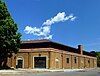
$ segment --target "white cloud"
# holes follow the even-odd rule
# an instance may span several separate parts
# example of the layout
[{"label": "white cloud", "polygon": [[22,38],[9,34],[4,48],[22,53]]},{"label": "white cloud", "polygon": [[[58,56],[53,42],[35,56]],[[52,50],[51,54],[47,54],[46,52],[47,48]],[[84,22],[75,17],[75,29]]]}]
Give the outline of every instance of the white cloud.
[{"label": "white cloud", "polygon": [[62,13],[58,13],[57,15],[50,19],[46,20],[43,24],[44,25],[51,25],[58,22],[63,22],[69,20],[73,21],[77,18],[73,16],[73,14],[68,15],[70,16],[66,16],[65,12],[60,12]]},{"label": "white cloud", "polygon": [[30,26],[26,26],[24,30],[26,34],[34,34],[39,36],[41,34],[40,31],[41,33],[41,28],[33,27],[33,28]]},{"label": "white cloud", "polygon": [[51,39],[52,37],[53,36],[48,34],[50,34],[50,28],[52,27],[48,26],[44,26],[39,28],[28,26],[26,26],[24,30],[26,34],[31,34],[39,36],[44,36],[44,39]]},{"label": "white cloud", "polygon": [[74,21],[76,18],[77,17],[73,17],[72,19],[71,17],[71,21]]},{"label": "white cloud", "polygon": [[42,39],[52,39],[52,36],[54,35],[49,35],[47,36],[46,36]]},{"label": "white cloud", "polygon": [[51,26],[50,28],[50,26],[46,26],[42,27],[42,28],[44,35],[49,35],[50,31]]},{"label": "white cloud", "polygon": [[31,31],[34,29],[29,26],[26,26],[24,30],[26,34],[31,34]]},{"label": "white cloud", "polygon": [[66,16],[65,12],[59,12],[57,15],[52,18],[47,20],[44,22],[43,23],[41,27],[40,28],[28,26],[26,26],[24,30],[26,34],[31,34],[35,35],[39,37],[39,39],[52,39],[53,36],[52,35],[51,33],[50,35],[51,31],[51,25],[55,23],[67,21],[68,20],[73,21],[77,18],[72,14],[71,14],[67,16]]}]

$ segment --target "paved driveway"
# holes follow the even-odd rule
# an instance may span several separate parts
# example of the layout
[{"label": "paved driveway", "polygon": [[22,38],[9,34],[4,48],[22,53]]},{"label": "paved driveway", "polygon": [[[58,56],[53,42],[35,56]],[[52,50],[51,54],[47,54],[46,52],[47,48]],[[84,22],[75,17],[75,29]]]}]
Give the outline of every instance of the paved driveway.
[{"label": "paved driveway", "polygon": [[36,73],[30,72],[26,72],[15,74],[11,73],[13,74],[0,74],[0,76],[100,76],[100,69],[94,69],[92,70],[87,70],[83,71],[71,72],[48,72]]}]

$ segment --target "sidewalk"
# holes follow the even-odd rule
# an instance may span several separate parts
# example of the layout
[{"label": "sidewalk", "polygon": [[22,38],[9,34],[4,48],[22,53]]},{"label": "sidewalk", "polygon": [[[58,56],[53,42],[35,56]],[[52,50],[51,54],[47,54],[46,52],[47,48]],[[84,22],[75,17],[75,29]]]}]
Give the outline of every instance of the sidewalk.
[{"label": "sidewalk", "polygon": [[0,75],[2,73],[3,75],[3,73],[7,74],[14,73],[12,74],[21,73],[26,73],[24,72],[29,73],[33,73],[46,72],[68,72],[81,71],[85,71],[87,69],[16,69],[14,70],[0,70]]}]

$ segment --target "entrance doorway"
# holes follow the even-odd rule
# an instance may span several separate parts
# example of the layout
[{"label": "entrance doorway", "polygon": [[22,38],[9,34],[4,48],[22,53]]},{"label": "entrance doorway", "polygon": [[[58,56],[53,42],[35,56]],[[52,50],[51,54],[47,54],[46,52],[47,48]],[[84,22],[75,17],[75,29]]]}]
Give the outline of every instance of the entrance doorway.
[{"label": "entrance doorway", "polygon": [[18,59],[17,57],[17,63],[16,68],[23,68],[23,58],[19,57]]},{"label": "entrance doorway", "polygon": [[17,66],[18,68],[22,68],[23,64],[23,60],[18,60],[18,65]]},{"label": "entrance doorway", "polygon": [[34,68],[46,68],[46,57],[34,57]]}]

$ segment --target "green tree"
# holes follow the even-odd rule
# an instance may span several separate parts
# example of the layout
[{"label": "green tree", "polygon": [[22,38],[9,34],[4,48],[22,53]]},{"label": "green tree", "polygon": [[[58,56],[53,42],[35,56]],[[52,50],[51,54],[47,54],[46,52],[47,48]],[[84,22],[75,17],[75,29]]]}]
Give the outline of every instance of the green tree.
[{"label": "green tree", "polygon": [[97,66],[100,67],[100,52],[91,51],[90,53],[95,56],[97,57]]},{"label": "green tree", "polygon": [[100,52],[96,52],[97,62],[97,66],[100,67]]},{"label": "green tree", "polygon": [[7,63],[7,59],[13,56],[14,53],[15,55],[18,51],[20,47],[20,41],[21,43],[20,39],[21,35],[22,34],[18,33],[17,29],[18,31],[17,25],[11,17],[10,13],[8,12],[6,4],[5,5],[4,1],[0,0],[0,69],[7,69],[8,68]]}]

